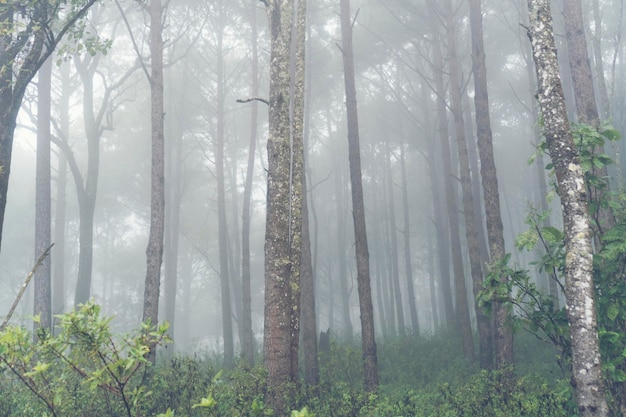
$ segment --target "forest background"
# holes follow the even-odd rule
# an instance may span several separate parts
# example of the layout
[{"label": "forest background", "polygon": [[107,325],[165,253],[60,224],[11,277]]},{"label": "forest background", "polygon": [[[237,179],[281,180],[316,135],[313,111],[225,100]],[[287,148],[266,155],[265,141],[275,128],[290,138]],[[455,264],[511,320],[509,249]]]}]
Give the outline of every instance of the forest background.
[{"label": "forest background", "polygon": [[[353,34],[361,139],[361,152],[376,333],[386,339],[410,334],[433,338],[446,329],[456,331],[459,306],[451,276],[449,230],[443,178],[470,179],[474,196],[481,196],[475,133],[468,11],[466,2],[385,2],[353,1]],[[257,347],[263,335],[263,257],[267,161],[264,152],[267,127],[266,105],[237,102],[254,97],[268,97],[269,39],[264,5],[260,2],[180,2],[168,4],[163,13],[165,125],[166,215],[161,319],[168,319],[177,353],[221,353],[239,338],[244,300],[242,286],[242,212],[246,204],[246,179],[251,178],[250,218],[251,319]],[[106,313],[117,316],[111,323],[116,333],[135,328],[141,321],[150,211],[150,101],[148,77],[149,15],[135,2],[106,3],[93,5],[83,30],[99,36],[97,43],[67,44],[51,64],[53,248],[51,258],[53,314],[69,310],[77,302],[93,298]],[[306,172],[313,272],[316,278],[317,328],[349,342],[360,330],[353,247],[346,122],[338,4],[307,4],[307,58],[305,112]],[[563,296],[549,275],[533,266],[538,252],[515,250],[516,242],[528,245],[529,211],[558,230],[562,226],[558,201],[538,148],[540,140],[532,58],[526,32],[527,6],[521,1],[483,1],[483,21],[491,116],[505,243],[513,264],[529,271],[531,282],[563,304]],[[35,183],[37,139],[37,84],[30,86],[18,120],[0,263],[3,279],[2,305],[10,306],[35,258]],[[618,1],[583,2],[590,49],[602,119],[610,119],[618,132],[624,132],[622,42],[623,5]],[[452,172],[445,174],[437,122],[437,73],[450,89],[450,68],[458,69],[471,173],[459,172],[459,157],[452,142]],[[572,121],[577,119],[565,40],[565,24],[559,2],[554,2],[555,29],[565,93]],[[609,175],[618,191],[622,187],[621,141],[605,149],[619,163],[610,167]],[[473,323],[476,312],[469,272],[469,254],[463,252],[468,316]],[[82,258],[92,202],[93,266]],[[34,309],[34,296],[28,295],[19,307],[16,319],[26,325]],[[90,290],[80,290],[77,277],[90,275]],[[409,281],[414,288],[415,315],[405,288]],[[99,154],[96,178],[92,173],[94,142]],[[459,239],[465,239],[464,220],[460,214]],[[475,213],[483,213],[481,198],[475,198]],[[247,171],[251,154],[254,158],[253,179]],[[456,42],[456,56],[450,56],[450,41]],[[479,227],[480,240],[486,244],[486,231]],[[461,208],[458,183],[453,195]],[[251,149],[251,137],[259,142]]]}]

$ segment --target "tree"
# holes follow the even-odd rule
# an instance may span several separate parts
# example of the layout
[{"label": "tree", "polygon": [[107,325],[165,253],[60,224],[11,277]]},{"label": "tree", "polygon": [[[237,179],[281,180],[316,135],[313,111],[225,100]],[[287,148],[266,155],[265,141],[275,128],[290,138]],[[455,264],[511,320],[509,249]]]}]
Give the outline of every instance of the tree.
[{"label": "tree", "polygon": [[342,40],[341,47],[343,58],[344,79],[346,96],[346,105],[348,125],[349,158],[354,229],[358,291],[361,316],[361,326],[364,373],[364,386],[367,391],[375,391],[378,386],[378,376],[377,355],[374,326],[374,318],[371,291],[369,257],[366,228],[362,180],[359,135],[359,130],[352,41],[353,24],[350,13],[350,0],[340,0],[340,13]]},{"label": "tree", "polygon": [[267,147],[268,155],[265,260],[264,362],[268,372],[269,403],[277,415],[284,415],[293,396],[297,379],[299,329],[300,273],[304,154],[303,149],[304,48],[305,0],[267,0],[266,5],[271,37],[270,68],[269,129]]},{"label": "tree", "polygon": [[[0,67],[0,168],[0,238],[1,242],[11,166],[12,148],[17,117],[26,88],[39,69],[53,52],[62,38],[74,25],[79,20],[84,17],[96,0],[72,1],[66,0],[39,1],[28,7],[22,7],[16,2],[0,4]],[[79,40],[82,33],[76,33]]]},{"label": "tree", "polygon": [[[257,99],[251,102],[250,127],[250,137],[248,151],[248,157],[243,195],[242,234],[242,309],[240,321],[242,339],[241,344],[241,355],[248,366],[252,366],[254,362],[254,338],[252,326],[251,287],[250,252],[250,234],[251,200],[257,139],[258,107]],[[259,74],[257,36],[258,36],[256,6],[257,0],[250,0],[251,47],[251,75],[252,97],[257,97],[259,90]]]},{"label": "tree", "polygon": [[[466,239],[470,262],[470,271],[472,282],[481,282],[483,276],[477,228],[473,202],[470,167],[465,132],[461,87],[462,82],[456,49],[456,32],[452,4],[451,0],[447,0],[445,20],[446,24],[446,33],[450,79],[450,87],[449,92],[451,100],[451,108],[454,123],[462,193],[463,210],[465,222]],[[457,318],[463,341],[464,354],[466,358],[473,360],[474,354],[474,348],[469,311],[469,306],[464,273],[455,274]],[[458,233],[459,224],[450,227],[457,229],[456,233]]]},{"label": "tree", "polygon": [[[564,1],[564,16],[566,32],[567,48],[578,121],[599,128],[600,121],[590,63],[583,19],[581,1],[577,0]],[[614,216],[608,208],[599,205],[591,212],[599,235],[611,228],[615,223]],[[599,202],[607,190],[595,186],[590,188],[590,201]],[[608,170],[605,166],[594,170],[594,174],[603,178],[608,177]],[[604,154],[603,146],[599,146],[595,151],[599,154]],[[596,245],[600,248],[600,242],[596,238]],[[603,78],[603,74],[599,74],[599,78]]]},{"label": "tree", "polygon": [[579,412],[582,417],[608,416],[608,408],[604,393],[594,297],[593,268],[593,252],[584,176],[573,140],[565,107],[565,101],[560,80],[549,0],[528,0],[530,19],[528,34],[532,47],[538,84],[538,99],[543,119],[543,131],[556,175],[558,193],[560,197],[564,224],[565,246],[566,303],[572,350],[572,378]]},{"label": "tree", "polygon": [[[469,0],[474,88],[475,115],[480,163],[480,175],[482,180],[490,260],[498,260],[505,256],[505,247],[498,186],[498,180],[494,158],[490,117],[482,23],[482,8],[480,0]],[[494,310],[495,328],[496,367],[500,368],[513,364],[513,337],[511,328],[507,325],[507,312],[502,303],[496,303]],[[483,312],[477,309],[479,331],[481,338],[481,366],[485,367],[491,362],[490,353],[482,348],[483,341],[487,342],[491,337],[490,325]],[[475,282],[475,297],[480,290],[481,283]],[[502,276],[501,280],[506,281],[507,277]]]},{"label": "tree", "polygon": [[224,50],[223,46],[224,20],[223,2],[219,0],[217,6],[216,51],[216,70],[217,92],[216,99],[217,115],[217,126],[215,148],[215,163],[218,198],[218,223],[219,245],[219,268],[222,310],[222,328],[224,344],[224,363],[226,367],[231,367],[234,363],[234,347],[232,323],[232,311],[228,257],[228,235],[226,215],[225,177],[224,160],[225,136],[224,127],[225,117],[224,104],[225,96],[224,87],[225,83],[224,76]]},{"label": "tree", "polygon": [[[50,246],[51,240],[51,180],[50,127],[52,60],[48,59],[41,68],[38,81],[37,146],[36,191],[36,213],[35,256],[39,257]],[[45,329],[51,329],[52,314],[51,287],[51,266],[50,257],[46,257],[35,273],[35,288],[34,315],[40,315],[39,325]]]},{"label": "tree", "polygon": [[[146,252],[147,258],[142,321],[155,325],[158,321],[158,315],[160,279],[163,252],[165,208],[164,181],[164,118],[163,79],[163,50],[162,27],[162,9],[161,0],[151,0],[148,9],[150,20],[150,74],[149,79],[151,94],[151,135],[152,139],[151,166],[151,194],[150,231]],[[151,350],[150,359],[154,364],[155,358],[154,345]]]}]

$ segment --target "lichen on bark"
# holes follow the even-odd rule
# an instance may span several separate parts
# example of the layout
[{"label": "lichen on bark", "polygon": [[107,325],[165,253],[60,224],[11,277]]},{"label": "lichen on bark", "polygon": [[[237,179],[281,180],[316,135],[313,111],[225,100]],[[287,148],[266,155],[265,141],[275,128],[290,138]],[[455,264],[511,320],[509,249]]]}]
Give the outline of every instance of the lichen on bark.
[{"label": "lichen on bark", "polygon": [[566,254],[565,263],[567,312],[572,350],[572,380],[575,390],[580,417],[608,416],[608,408],[604,393],[594,299],[593,272],[593,254],[586,191],[579,157],[574,145],[567,115],[556,55],[549,0],[528,0],[530,19],[528,34],[532,46],[538,83],[538,98],[543,119],[543,131],[557,179],[557,189],[561,202],[564,224]]}]

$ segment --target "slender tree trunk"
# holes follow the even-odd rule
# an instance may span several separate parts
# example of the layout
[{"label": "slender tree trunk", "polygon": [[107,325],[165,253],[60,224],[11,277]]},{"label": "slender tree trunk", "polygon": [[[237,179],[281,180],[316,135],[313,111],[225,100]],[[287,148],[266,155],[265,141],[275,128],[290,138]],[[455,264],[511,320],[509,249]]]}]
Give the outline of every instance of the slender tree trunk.
[{"label": "slender tree trunk", "polygon": [[[448,55],[450,76],[450,93],[460,171],[463,207],[467,245],[470,261],[470,272],[473,283],[482,283],[483,278],[479,243],[472,192],[471,176],[465,130],[465,124],[463,112],[461,78],[456,50],[456,31],[451,0],[447,0],[446,26]],[[457,305],[458,309],[457,315],[462,333],[465,358],[474,359],[474,346],[469,311],[468,296],[464,274],[457,274],[455,284]]]},{"label": "slender tree trunk", "polygon": [[[242,316],[239,323],[242,328],[241,353],[245,363],[252,368],[254,364],[254,339],[252,327],[251,284],[250,255],[250,234],[251,200],[256,150],[258,114],[258,102],[254,100],[251,104],[250,127],[250,137],[248,151],[248,157],[243,198],[242,233]],[[250,14],[252,35],[251,42],[252,58],[251,62],[252,78],[252,96],[257,97],[259,92],[258,69],[258,36],[256,10],[258,0],[250,0]]]},{"label": "slender tree trunk", "polygon": [[405,272],[407,284],[407,295],[411,320],[412,329],[413,335],[419,335],[420,330],[419,327],[413,278],[413,273],[412,254],[410,242],[410,226],[409,213],[408,190],[406,166],[405,143],[400,143],[400,150],[401,177],[402,185],[403,226],[404,260],[405,258]]},{"label": "slender tree trunk", "polygon": [[595,29],[593,34],[592,43],[594,56],[596,77],[599,93],[602,113],[601,117],[606,120],[612,118],[610,103],[606,81],[605,74],[603,57],[602,56],[602,18],[598,0],[593,0],[592,5],[594,24]]},{"label": "slender tree trunk", "polygon": [[334,176],[335,197],[337,226],[337,280],[342,301],[341,306],[342,328],[344,336],[347,340],[351,340],[354,333],[350,312],[350,304],[347,283],[346,236],[346,212],[345,203],[343,173],[338,156],[334,165],[337,169]]},{"label": "slender tree trunk", "polygon": [[393,285],[394,297],[398,326],[399,335],[403,337],[406,335],[406,326],[404,318],[403,305],[400,286],[397,240],[397,228],[395,210],[395,199],[393,189],[393,182],[391,166],[391,157],[388,140],[385,140],[385,157],[386,182],[385,186],[389,196],[384,200],[388,203],[387,208],[389,216],[387,216],[389,232],[388,235],[390,242],[390,255],[389,259],[391,266],[390,271]]},{"label": "slender tree trunk", "polygon": [[[35,253],[35,261],[47,250],[51,242],[51,156],[50,149],[51,89],[52,60],[48,59],[39,72],[37,108],[37,141],[36,186]],[[35,272],[34,281],[34,315],[40,315],[40,321],[38,326],[50,331],[52,323],[51,302],[51,264],[49,255]]]},{"label": "slender tree trunk", "polygon": [[[226,212],[224,152],[225,142],[224,121],[224,81],[223,68],[224,64],[223,57],[223,27],[217,29],[217,57],[216,61],[217,95],[216,101],[217,109],[217,127],[215,149],[215,165],[218,195],[218,223],[220,280],[221,294],[222,330],[224,349],[224,364],[228,369],[234,365],[234,348],[232,318],[232,312],[228,258],[228,236]],[[223,2],[220,0],[217,4],[219,25],[223,25]]]},{"label": "slender tree trunk", "polygon": [[[436,236],[437,257],[439,268],[439,285],[443,303],[442,309],[443,319],[438,321],[437,325],[440,326],[442,321],[447,325],[451,323],[454,317],[449,258],[450,250],[450,237],[448,221],[444,214],[447,213],[446,198],[441,196],[441,189],[447,186],[441,178],[443,163],[439,163],[437,144],[437,138],[433,137],[428,143],[427,154],[427,160],[432,201],[432,206]],[[438,99],[436,105],[437,119],[437,127],[439,143],[443,144],[445,138],[447,142],[448,133],[445,102]],[[439,70],[432,68],[437,92],[443,94],[443,79]],[[430,114],[424,114],[425,131],[432,132]],[[429,99],[426,88],[422,87],[422,99],[426,104]],[[440,52],[438,53],[438,39],[434,41],[436,57],[442,58]],[[434,279],[435,273],[434,268],[431,272]]]},{"label": "slender tree trunk", "polygon": [[[581,0],[568,0],[563,2],[568,55],[575,96],[576,110],[579,122],[598,127],[600,122],[596,100],[585,32],[585,27],[583,19]],[[599,237],[616,223],[610,209],[600,204],[607,190],[600,187],[591,187],[589,195],[590,201],[597,203],[598,207],[593,217],[596,234],[597,251],[601,246]],[[594,174],[602,178],[607,178],[607,188],[608,184],[608,170],[606,166],[598,169],[593,168]],[[605,153],[602,145],[593,151],[599,154]]]},{"label": "slender tree trunk", "polygon": [[[66,224],[66,205],[67,171],[68,166],[65,152],[60,148],[57,153],[58,163],[57,171],[54,231],[54,241],[55,243],[53,269],[54,267],[53,284],[53,296],[52,313],[55,315],[63,313],[66,307],[65,278],[65,256],[66,244],[65,240]],[[66,65],[61,67],[61,77],[62,89],[59,106],[60,110],[59,121],[60,132],[56,132],[63,138],[67,138],[69,134],[69,129],[70,119],[69,112],[71,92],[69,67]]]},{"label": "slender tree trunk", "polygon": [[[149,321],[152,325],[156,325],[158,321],[160,280],[163,250],[165,208],[164,175],[164,111],[163,88],[163,66],[162,11],[161,0],[151,0],[149,7],[150,23],[150,33],[151,71],[150,75],[151,99],[151,128],[152,144],[151,167],[151,193],[150,232],[146,252],[147,260],[142,321]],[[154,363],[156,359],[154,347],[151,347],[150,360]]]},{"label": "slender tree trunk", "polygon": [[[442,157],[442,173],[441,184],[444,190],[445,198],[445,217],[440,220],[445,226],[448,236],[449,250],[440,253],[446,254],[451,253],[452,272],[454,276],[454,282],[458,281],[456,276],[463,276],[463,266],[461,256],[460,241],[458,221],[458,209],[456,199],[457,192],[453,179],[449,140],[446,97],[443,76],[444,67],[438,30],[433,27],[433,72],[437,97],[437,119],[440,149]],[[450,325],[453,319],[458,327],[458,322],[453,304],[451,284],[442,280],[447,324]],[[432,14],[432,21],[436,20],[436,15]],[[447,262],[446,257],[439,261]],[[448,288],[450,288],[450,293],[448,296]],[[440,192],[438,187],[436,192]]]},{"label": "slender tree trunk", "polygon": [[364,386],[367,391],[375,391],[378,386],[378,372],[373,310],[370,281],[369,257],[366,228],[361,169],[357,106],[353,54],[352,41],[352,27],[349,0],[340,0],[340,14],[342,37],[342,45],[348,126],[348,134],[351,186],[355,240],[358,289],[361,315],[361,326],[364,372]]},{"label": "slender tree trunk", "polygon": [[[472,47],[472,54],[474,85],[475,92],[474,97],[477,134],[481,173],[490,257],[491,261],[497,261],[503,258],[505,254],[505,246],[501,213],[497,174],[493,152],[491,125],[490,118],[482,24],[482,8],[480,0],[469,0]],[[495,331],[496,367],[501,368],[513,365],[513,337],[512,330],[507,323],[507,312],[503,304],[498,302],[494,307]],[[481,339],[488,343],[491,337],[491,333],[488,319],[476,304],[479,329]],[[491,353],[489,344],[483,348],[481,344],[481,366],[485,367],[491,363]],[[474,281],[474,293],[476,297],[483,286],[480,282]],[[504,283],[508,282],[508,277],[501,275],[500,280]]]},{"label": "slender tree trunk", "polygon": [[572,349],[572,376],[580,417],[600,417],[609,415],[604,392],[594,297],[593,270],[593,252],[584,176],[572,137],[566,112],[564,97],[560,81],[549,0],[528,0],[530,23],[528,31],[532,46],[538,83],[538,98],[544,122],[543,129],[550,155],[554,165],[563,214],[566,252],[565,261],[567,311]]},{"label": "slender tree trunk", "polygon": [[[170,179],[168,190],[171,194],[167,200],[166,211],[168,218],[167,226],[165,231],[167,242],[165,246],[165,257],[164,282],[165,286],[164,303],[164,318],[169,324],[168,333],[173,340],[176,340],[176,311],[178,288],[178,269],[180,226],[180,212],[182,199],[183,175],[183,140],[181,126],[179,126],[176,142],[169,148],[168,161],[169,169],[167,173]],[[182,113],[178,117],[184,117],[185,109],[183,105]]]},{"label": "slender tree trunk", "polygon": [[304,355],[304,362],[305,382],[308,387],[316,387],[319,383],[319,373],[317,343],[316,309],[315,302],[315,278],[312,266],[310,240],[308,212],[308,196],[306,190],[306,184],[304,182],[302,214],[302,246],[301,269],[301,285],[302,335]]},{"label": "slender tree trunk", "polygon": [[[76,56],[75,65],[83,84],[83,113],[87,146],[87,165],[85,179],[81,176],[72,152],[67,148],[68,157],[73,166],[72,172],[74,177],[78,197],[80,222],[79,229],[79,260],[77,281],[74,302],[75,306],[86,303],[89,299],[91,291],[93,260],[93,236],[95,205],[97,192],[100,156],[100,139],[102,130],[94,112],[94,93],[93,78],[99,59],[95,59],[84,62]],[[103,100],[103,107],[108,104]]]}]

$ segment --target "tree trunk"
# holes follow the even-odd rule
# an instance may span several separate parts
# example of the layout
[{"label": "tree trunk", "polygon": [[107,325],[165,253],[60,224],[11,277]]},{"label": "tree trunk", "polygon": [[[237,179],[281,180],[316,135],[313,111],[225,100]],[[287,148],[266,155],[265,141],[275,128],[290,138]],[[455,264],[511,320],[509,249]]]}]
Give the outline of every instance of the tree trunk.
[{"label": "tree trunk", "polygon": [[402,185],[403,226],[404,260],[405,258],[405,271],[407,286],[407,295],[411,320],[412,329],[413,335],[419,335],[419,326],[413,278],[413,273],[412,254],[410,242],[410,223],[409,216],[408,189],[406,167],[405,143],[400,143],[400,150],[401,177]]},{"label": "tree trunk", "polygon": [[[590,63],[580,0],[568,0],[563,2],[568,55],[573,85],[578,121],[599,128],[600,121],[593,84],[593,80]],[[599,187],[591,187],[589,195],[590,201],[597,203],[597,208],[593,214],[592,212],[596,234],[596,250],[600,249],[600,236],[615,224],[615,220],[610,209],[599,203],[608,189],[603,189]],[[607,166],[597,169],[593,167],[593,174],[606,179],[608,188],[608,173]],[[602,145],[593,151],[599,154],[605,153]]]},{"label": "tree trunk", "polygon": [[[445,218],[442,214],[441,221],[448,235],[449,250],[440,253],[446,254],[451,253],[452,272],[454,276],[454,282],[458,281],[456,276],[463,276],[463,266],[461,256],[458,216],[458,211],[456,199],[457,192],[453,179],[449,140],[447,113],[446,95],[443,77],[444,68],[439,35],[437,28],[433,27],[433,56],[434,60],[432,69],[435,80],[435,87],[437,98],[437,127],[442,158],[442,173],[441,184],[444,190],[445,200]],[[461,331],[458,325],[452,297],[451,283],[442,281],[446,320],[449,326],[454,319],[457,330]],[[445,257],[439,262],[448,262]],[[434,22],[436,18],[433,12],[432,18]]]},{"label": "tree trunk", "polygon": [[[150,23],[150,33],[151,71],[150,76],[151,100],[151,133],[152,141],[151,164],[151,193],[150,232],[146,252],[147,260],[142,319],[145,322],[149,321],[152,325],[157,325],[158,321],[160,278],[163,250],[165,208],[164,177],[164,111],[163,88],[163,66],[162,11],[161,0],[151,0],[149,7]],[[150,356],[150,360],[154,363],[156,359],[156,352],[152,346]]]},{"label": "tree trunk", "polygon": [[[444,321],[446,325],[450,325],[454,317],[449,259],[450,249],[450,237],[448,219],[443,215],[447,212],[445,196],[442,200],[441,189],[446,187],[446,183],[441,179],[443,163],[439,163],[437,144],[437,137],[433,137],[428,143],[427,157],[430,185],[430,193],[432,197],[432,206],[436,236],[437,258],[439,266],[439,283],[443,304],[442,308],[443,320],[436,321],[439,327]],[[437,98],[436,108],[437,116],[437,127],[439,143],[444,144],[444,137],[447,142],[448,133],[445,102]],[[435,80],[435,87],[438,94],[443,94],[443,79],[440,72],[434,66],[432,70]],[[424,114],[424,121],[427,132],[432,132],[430,114]],[[426,88],[422,87],[422,98],[426,104],[429,99]],[[438,49],[438,39],[434,39],[435,55],[440,58],[441,53],[437,54]],[[431,277],[435,277],[434,267],[431,271]]]},{"label": "tree trunk", "polygon": [[[66,201],[67,179],[67,161],[65,153],[61,148],[57,153],[58,160],[54,229],[54,240],[55,244],[53,268],[54,268],[53,282],[52,311],[53,315],[57,315],[63,313],[66,307],[65,278],[65,256],[66,244],[65,240],[66,222]],[[60,110],[59,121],[59,127],[60,131],[56,133],[63,138],[67,138],[69,134],[70,117],[69,112],[71,92],[69,67],[66,65],[61,67],[61,95],[59,105]]]},{"label": "tree trunk", "polygon": [[[482,9],[480,0],[469,0],[472,47],[472,54],[474,85],[475,92],[474,97],[476,123],[480,164],[489,248],[490,261],[496,262],[505,256],[505,246],[501,213],[497,174],[493,152],[492,135],[490,117],[482,23]],[[494,305],[495,333],[496,365],[499,369],[513,365],[513,337],[512,330],[507,323],[507,312],[504,306],[499,302]],[[486,347],[481,346],[481,367],[488,367],[491,362],[491,354],[488,343],[491,337],[489,320],[476,304],[480,338],[487,343]],[[482,288],[482,283],[474,281],[474,293],[476,297]],[[502,275],[499,279],[504,283],[508,282],[508,277]]]},{"label": "tree trunk", "polygon": [[312,267],[308,211],[308,196],[306,190],[306,181],[303,185],[302,222],[302,246],[301,269],[301,285],[302,335],[304,355],[304,364],[305,382],[308,387],[316,387],[319,383],[319,373],[317,343],[317,331],[315,297],[315,278]]},{"label": "tree trunk", "polygon": [[337,169],[334,175],[334,180],[335,194],[337,238],[336,237],[337,249],[337,276],[336,280],[339,286],[339,290],[341,295],[341,314],[343,334],[347,341],[352,339],[354,332],[350,312],[349,294],[347,284],[348,276],[347,278],[346,241],[346,214],[344,190],[343,172],[338,155],[336,155],[334,165]]},{"label": "tree trunk", "polygon": [[357,105],[352,42],[352,27],[349,0],[340,0],[340,11],[344,76],[346,95],[346,104],[348,123],[348,132],[349,154],[352,199],[355,241],[358,289],[361,317],[361,326],[364,372],[364,384],[366,391],[375,391],[378,386],[378,372],[373,309],[370,282],[369,255],[367,240],[361,169]]},{"label": "tree trunk", "polygon": [[584,177],[569,126],[559,74],[549,0],[528,0],[530,23],[528,31],[532,46],[538,83],[538,98],[544,122],[543,131],[554,166],[563,214],[566,253],[565,258],[566,292],[567,311],[572,349],[572,376],[580,417],[608,416],[608,409],[604,393],[594,298],[593,269],[593,254],[590,223],[587,208],[587,199]]},{"label": "tree trunk", "polygon": [[[68,146],[64,146],[68,158],[71,164],[78,197],[80,222],[79,227],[79,262],[74,305],[85,304],[89,299],[91,291],[93,260],[93,234],[95,205],[97,193],[100,157],[100,141],[102,130],[100,123],[94,111],[94,93],[93,78],[99,61],[98,57],[93,59],[75,57],[74,62],[83,84],[83,114],[88,155],[86,173],[84,181],[72,152]],[[106,106],[107,102],[103,99],[102,106]]]},{"label": "tree trunk", "polygon": [[384,154],[386,175],[383,175],[386,179],[385,189],[387,190],[387,198],[384,199],[387,203],[388,216],[385,217],[388,219],[388,237],[390,241],[389,249],[390,253],[389,261],[391,267],[390,272],[394,297],[395,309],[398,325],[398,334],[403,338],[406,334],[406,326],[404,318],[403,305],[400,286],[397,240],[397,228],[395,212],[395,199],[393,189],[393,182],[391,166],[391,154],[389,150],[389,144],[387,139],[384,144],[385,150]]},{"label": "tree trunk", "polygon": [[269,0],[267,10],[271,39],[271,51],[269,116],[266,226],[265,249],[265,310],[264,333],[264,360],[268,373],[268,402],[277,415],[285,415],[295,392],[297,380],[297,355],[299,335],[300,266],[301,248],[303,173],[303,118],[302,114],[304,75],[304,23],[305,0]]},{"label": "tree trunk", "polygon": [[[251,368],[254,364],[254,339],[252,325],[251,286],[250,253],[250,233],[251,199],[256,151],[258,112],[258,104],[256,100],[251,102],[250,129],[250,135],[248,151],[248,157],[243,197],[242,234],[242,315],[240,322],[242,338],[241,342],[241,354],[244,361]],[[258,36],[256,10],[257,0],[250,0],[250,14],[252,35],[251,40],[252,57],[251,61],[252,79],[252,96],[257,97],[259,92],[258,69]]]},{"label": "tree trunk", "polygon": [[[447,0],[446,25],[448,57],[449,67],[451,107],[454,121],[462,193],[463,211],[464,215],[467,247],[469,253],[471,278],[473,283],[482,283],[483,277],[480,252],[472,192],[471,176],[465,130],[462,99],[460,67],[456,51],[456,31],[451,0]],[[468,296],[464,274],[455,274],[455,281],[457,308],[457,318],[462,333],[464,354],[467,359],[474,360],[474,350],[473,337],[469,312]]]},{"label": "tree trunk", "polygon": [[[222,331],[224,347],[224,364],[228,369],[234,365],[234,348],[232,318],[232,312],[228,258],[228,235],[226,215],[224,152],[224,115],[224,81],[223,68],[224,64],[223,55],[223,27],[218,27],[216,33],[217,39],[216,52],[217,50],[216,69],[217,95],[216,99],[217,113],[217,127],[215,149],[215,167],[217,182],[218,206],[219,265],[220,282],[221,292]],[[218,25],[223,25],[223,4],[220,0],[217,6],[218,10]]]},{"label": "tree trunk", "polygon": [[[48,59],[39,72],[37,107],[37,141],[36,186],[35,253],[35,262],[47,250],[51,242],[51,158],[50,148],[51,88],[52,60]],[[38,326],[50,331],[52,322],[51,301],[51,263],[49,255],[35,272],[34,281],[34,316],[40,315],[40,320]]]}]

